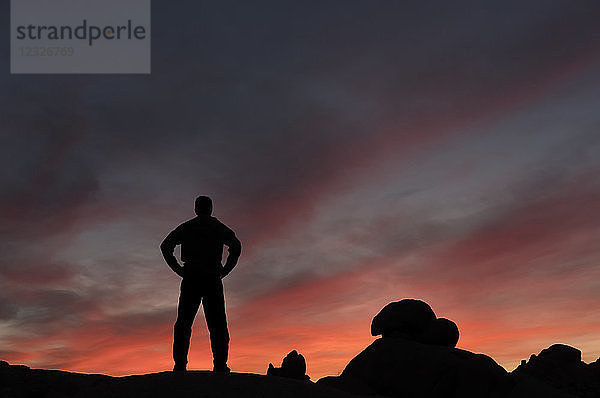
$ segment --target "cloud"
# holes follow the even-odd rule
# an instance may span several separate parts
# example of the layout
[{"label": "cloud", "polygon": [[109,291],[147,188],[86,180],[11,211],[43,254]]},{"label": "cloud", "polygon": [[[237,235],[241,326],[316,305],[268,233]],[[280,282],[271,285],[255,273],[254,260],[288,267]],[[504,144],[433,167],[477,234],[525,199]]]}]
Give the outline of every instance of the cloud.
[{"label": "cloud", "polygon": [[42,285],[46,286],[55,284],[60,285],[68,282],[75,276],[75,271],[72,266],[64,263],[56,263],[44,264],[42,259],[38,259],[38,263],[26,263],[18,262],[4,263],[0,271],[0,276],[4,277],[6,282],[32,286],[38,286]]}]

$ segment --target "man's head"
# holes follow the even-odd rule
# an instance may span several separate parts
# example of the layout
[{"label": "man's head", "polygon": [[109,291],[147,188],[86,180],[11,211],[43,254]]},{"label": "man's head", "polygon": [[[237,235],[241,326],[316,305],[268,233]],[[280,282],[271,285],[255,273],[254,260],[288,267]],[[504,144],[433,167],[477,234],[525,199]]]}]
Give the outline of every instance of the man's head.
[{"label": "man's head", "polygon": [[212,213],[212,200],[207,196],[200,196],[196,198],[195,203],[195,213],[199,216],[210,216]]}]

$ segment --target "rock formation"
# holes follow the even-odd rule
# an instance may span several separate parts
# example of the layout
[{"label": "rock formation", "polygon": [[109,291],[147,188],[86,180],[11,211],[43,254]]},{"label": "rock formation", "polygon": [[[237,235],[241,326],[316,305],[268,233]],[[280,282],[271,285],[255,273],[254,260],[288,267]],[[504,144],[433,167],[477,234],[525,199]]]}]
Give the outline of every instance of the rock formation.
[{"label": "rock formation", "polygon": [[305,358],[295,350],[293,350],[283,359],[281,367],[278,368],[274,367],[272,363],[270,363],[267,372],[267,376],[275,376],[291,378],[301,380],[309,380],[309,376],[306,373],[306,365]]},{"label": "rock formation", "polygon": [[581,351],[573,347],[562,344],[555,344],[543,350],[538,355],[532,354],[528,361],[523,360],[519,366],[512,373],[517,376],[530,377],[539,380],[561,390],[582,398],[595,398],[600,397],[600,358],[595,362],[587,364],[581,360]]},{"label": "rock formation", "polygon": [[[501,387],[507,372],[487,356],[453,348],[420,343],[403,338],[393,337],[378,339],[350,361],[340,376],[341,381],[350,379],[368,387],[371,392],[392,397],[479,397],[486,396]],[[336,383],[330,383],[333,387]]]},{"label": "rock formation", "polygon": [[451,347],[455,347],[459,339],[459,331],[457,325],[451,320],[444,318],[437,318],[429,323],[429,324],[423,333],[420,337],[421,342],[428,344]]},{"label": "rock formation", "polygon": [[382,337],[403,337],[413,339],[418,339],[432,321],[436,319],[435,314],[429,305],[421,300],[409,299],[405,299],[400,301],[390,303],[383,308],[373,319],[371,326],[371,333],[373,336],[382,335]]},{"label": "rock formation", "polygon": [[[559,385],[544,382],[543,378],[516,373],[510,374],[490,357],[455,348],[459,338],[459,331],[456,323],[444,318],[436,318],[435,313],[427,303],[412,298],[388,304],[373,318],[370,332],[375,336],[381,334],[382,338],[375,341],[349,362],[340,376],[320,379],[317,383],[337,388],[350,393],[402,398],[416,397],[441,398],[455,397],[460,398],[480,397],[501,398],[522,398],[529,397],[562,398],[573,397],[572,390],[561,389]],[[569,347],[561,349],[552,348],[539,355],[566,363],[580,361],[581,355],[577,350]],[[597,365],[588,365],[600,370],[600,360]]]},{"label": "rock formation", "polygon": [[420,300],[412,299],[404,299],[399,301],[390,303],[383,308],[373,319],[371,326],[371,333],[373,336],[382,335],[383,338],[400,337],[414,341],[428,344],[455,347],[459,338],[459,331],[457,325],[451,320],[444,318],[437,318],[434,312],[428,304]]}]

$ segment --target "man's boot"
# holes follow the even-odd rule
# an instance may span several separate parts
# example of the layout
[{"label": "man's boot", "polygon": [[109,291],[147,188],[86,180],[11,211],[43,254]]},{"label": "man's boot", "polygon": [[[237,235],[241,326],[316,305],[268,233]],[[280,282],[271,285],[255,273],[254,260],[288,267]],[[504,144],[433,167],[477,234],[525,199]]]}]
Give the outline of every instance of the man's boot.
[{"label": "man's boot", "polygon": [[231,371],[229,367],[228,367],[226,363],[214,363],[213,372],[228,373],[232,372]]},{"label": "man's boot", "polygon": [[173,370],[173,372],[183,372],[187,371],[186,364],[175,363]]}]

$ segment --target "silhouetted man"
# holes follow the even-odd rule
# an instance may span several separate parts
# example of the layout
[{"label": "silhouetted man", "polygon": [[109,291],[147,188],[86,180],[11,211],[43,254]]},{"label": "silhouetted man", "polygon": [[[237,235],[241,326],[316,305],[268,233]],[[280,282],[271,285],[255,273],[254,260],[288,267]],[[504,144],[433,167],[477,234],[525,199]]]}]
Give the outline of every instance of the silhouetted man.
[{"label": "silhouetted man", "polygon": [[[202,302],[210,337],[214,366],[213,371],[229,372],[227,365],[229,342],[222,279],[234,268],[241,252],[241,244],[233,231],[211,215],[212,211],[212,200],[206,196],[199,196],[195,202],[196,217],[183,223],[169,233],[160,246],[163,255],[170,268],[182,278],[178,307],[177,319],[174,326],[173,357],[175,364],[173,371],[185,371],[193,322],[201,302]],[[173,253],[176,245],[181,245],[181,259],[184,265],[179,264]],[[224,245],[228,246],[229,253],[225,265],[221,264]]]}]

